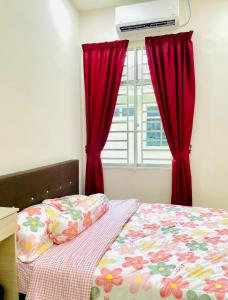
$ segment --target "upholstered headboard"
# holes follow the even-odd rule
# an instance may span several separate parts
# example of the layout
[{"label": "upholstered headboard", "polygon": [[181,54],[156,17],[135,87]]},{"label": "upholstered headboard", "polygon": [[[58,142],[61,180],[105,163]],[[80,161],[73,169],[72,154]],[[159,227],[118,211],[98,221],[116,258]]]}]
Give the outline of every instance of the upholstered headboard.
[{"label": "upholstered headboard", "polygon": [[19,208],[20,210],[32,205],[39,203],[43,200],[48,198],[52,198],[79,193],[79,160],[70,160],[72,161],[67,161],[26,171],[16,173],[2,176],[0,176],[0,206],[6,206],[10,207],[13,206]]}]

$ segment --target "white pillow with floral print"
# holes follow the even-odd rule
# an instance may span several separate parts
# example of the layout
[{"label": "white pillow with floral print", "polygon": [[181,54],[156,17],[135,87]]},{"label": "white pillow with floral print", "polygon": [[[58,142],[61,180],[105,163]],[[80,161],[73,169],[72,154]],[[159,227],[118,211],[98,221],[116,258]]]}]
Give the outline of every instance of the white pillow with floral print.
[{"label": "white pillow with floral print", "polygon": [[77,207],[88,207],[93,204],[97,202],[98,206],[100,202],[107,202],[109,201],[108,197],[105,194],[99,193],[95,194],[93,194],[89,196],[81,195],[70,195],[58,198],[52,199],[46,199],[41,203],[46,204],[54,207],[61,211],[65,211]]},{"label": "white pillow with floral print", "polygon": [[81,195],[70,195],[62,197],[51,199],[47,199],[42,202],[44,204],[46,204],[54,207],[61,211],[65,211],[74,208],[75,206],[82,205],[82,204],[88,197],[89,196]]},{"label": "white pillow with floral print", "polygon": [[[50,234],[51,239],[57,244],[63,243],[77,236],[84,230],[95,222],[107,211],[108,207],[108,203],[109,199],[103,194],[95,194],[88,197],[84,196],[82,201],[78,202],[78,195],[73,197],[69,197],[67,200],[69,203],[69,208],[64,207],[64,210],[55,217],[49,225],[48,227]],[[58,198],[56,207],[60,207],[62,201]],[[64,199],[63,205],[66,205],[66,199]],[[54,205],[55,202],[51,203]]]},{"label": "white pillow with floral print", "polygon": [[49,249],[53,244],[53,242],[50,238],[48,231],[48,225],[51,221],[51,219],[55,217],[59,211],[56,208],[42,204],[29,207],[18,213],[18,223],[16,236],[17,244],[17,256],[20,261],[27,263],[31,262]]}]

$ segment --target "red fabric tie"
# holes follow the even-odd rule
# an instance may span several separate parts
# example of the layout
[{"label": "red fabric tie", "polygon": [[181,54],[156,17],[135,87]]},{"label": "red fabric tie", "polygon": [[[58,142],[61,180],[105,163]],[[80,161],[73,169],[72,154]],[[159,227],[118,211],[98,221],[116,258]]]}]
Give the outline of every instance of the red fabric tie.
[{"label": "red fabric tie", "polygon": [[190,154],[190,150],[187,150],[179,153],[175,153],[173,157],[174,161],[175,160],[182,158],[187,158]]},{"label": "red fabric tie", "polygon": [[95,158],[99,158],[100,160],[100,157],[101,153],[99,152],[88,151],[86,150],[87,157],[88,156]]}]

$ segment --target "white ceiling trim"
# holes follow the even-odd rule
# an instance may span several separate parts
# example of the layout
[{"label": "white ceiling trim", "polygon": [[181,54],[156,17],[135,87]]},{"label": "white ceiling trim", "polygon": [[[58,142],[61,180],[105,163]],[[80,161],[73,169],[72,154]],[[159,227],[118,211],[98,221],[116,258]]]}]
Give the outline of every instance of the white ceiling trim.
[{"label": "white ceiling trim", "polygon": [[152,0],[72,0],[76,6],[76,8],[80,11],[85,11],[99,9],[118,6],[131,4],[136,3],[151,1]]}]

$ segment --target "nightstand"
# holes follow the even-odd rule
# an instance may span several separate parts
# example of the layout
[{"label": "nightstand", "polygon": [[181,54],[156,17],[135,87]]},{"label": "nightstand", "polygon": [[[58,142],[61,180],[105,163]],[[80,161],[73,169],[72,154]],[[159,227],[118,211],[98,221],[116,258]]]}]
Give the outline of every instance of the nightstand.
[{"label": "nightstand", "polygon": [[4,300],[18,300],[17,272],[16,263],[16,255],[15,234],[17,226],[17,213],[18,209],[14,208],[0,207],[0,283],[4,288]]}]

